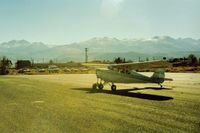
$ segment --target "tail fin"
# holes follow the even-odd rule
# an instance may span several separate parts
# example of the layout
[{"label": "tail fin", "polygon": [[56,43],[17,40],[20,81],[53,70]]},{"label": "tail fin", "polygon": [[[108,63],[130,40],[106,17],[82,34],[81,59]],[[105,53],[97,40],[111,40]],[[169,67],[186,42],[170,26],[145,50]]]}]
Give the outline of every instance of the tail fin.
[{"label": "tail fin", "polygon": [[161,83],[164,82],[165,77],[165,73],[164,69],[156,69],[154,72],[154,73],[151,77],[152,80],[157,83]]}]

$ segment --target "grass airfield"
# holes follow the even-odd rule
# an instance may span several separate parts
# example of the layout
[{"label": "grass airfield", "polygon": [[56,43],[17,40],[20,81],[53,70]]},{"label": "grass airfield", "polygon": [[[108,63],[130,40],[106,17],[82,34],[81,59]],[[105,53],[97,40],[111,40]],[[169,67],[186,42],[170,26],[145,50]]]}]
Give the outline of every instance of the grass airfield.
[{"label": "grass airfield", "polygon": [[[110,92],[110,86],[105,86],[104,91],[91,91],[91,87],[94,82],[96,82],[96,76],[92,74],[40,75],[34,75],[0,76],[0,133],[64,133],[68,132],[73,133],[90,132],[101,133],[103,132],[108,133],[112,132],[116,133],[129,132],[181,132],[179,133],[187,132],[198,133],[200,130],[200,74],[186,73],[167,73],[166,78],[173,78],[174,82],[166,82],[163,84],[165,88],[161,90],[157,84],[117,84],[117,92]],[[147,75],[151,75],[151,73],[143,73]]]}]

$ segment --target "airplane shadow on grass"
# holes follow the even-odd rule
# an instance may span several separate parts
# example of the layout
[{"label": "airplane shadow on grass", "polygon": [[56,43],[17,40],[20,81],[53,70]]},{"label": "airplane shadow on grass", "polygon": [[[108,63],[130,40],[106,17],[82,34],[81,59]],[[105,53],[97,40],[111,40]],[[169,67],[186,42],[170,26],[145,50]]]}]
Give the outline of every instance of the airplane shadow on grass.
[{"label": "airplane shadow on grass", "polygon": [[127,89],[117,90],[113,92],[114,91],[108,90],[93,90],[90,88],[72,88],[73,90],[77,90],[84,91],[88,93],[94,94],[97,93],[103,93],[113,95],[125,96],[127,97],[138,98],[150,100],[162,101],[169,100],[173,99],[173,97],[165,96],[150,94],[146,94],[138,92],[133,92],[131,91],[143,90],[147,89],[160,90],[173,90],[170,88],[162,88],[150,87],[146,87],[144,88],[139,88]]}]

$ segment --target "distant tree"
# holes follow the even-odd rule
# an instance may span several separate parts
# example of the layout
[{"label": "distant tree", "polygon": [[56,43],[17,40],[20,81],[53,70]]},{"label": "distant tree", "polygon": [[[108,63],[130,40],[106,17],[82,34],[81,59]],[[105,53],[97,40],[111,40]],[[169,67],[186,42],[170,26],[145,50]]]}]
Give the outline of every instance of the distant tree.
[{"label": "distant tree", "polygon": [[9,59],[4,56],[0,61],[0,73],[1,75],[5,75],[9,73],[9,68],[12,64],[12,63]]},{"label": "distant tree", "polygon": [[114,59],[114,63],[119,64],[119,63],[123,63],[123,59],[122,59],[119,57]]},{"label": "distant tree", "polygon": [[200,64],[200,57],[199,59],[199,66]]},{"label": "distant tree", "polygon": [[16,65],[15,63],[16,67],[15,65],[16,69],[27,68],[31,68],[32,64],[31,66],[31,61],[29,60],[17,60]]},{"label": "distant tree", "polygon": [[188,56],[188,61],[189,65],[191,65],[196,66],[198,63],[197,57],[195,55],[191,54]]},{"label": "distant tree", "polygon": [[123,62],[124,63],[126,63],[126,59],[124,57]]},{"label": "distant tree", "polygon": [[174,58],[173,61],[174,62],[178,62],[180,60],[178,58]]},{"label": "distant tree", "polygon": [[149,59],[150,58],[146,57],[146,61],[149,61]]},{"label": "distant tree", "polygon": [[49,64],[53,64],[54,63],[52,59],[49,61]]},{"label": "distant tree", "polygon": [[132,63],[133,61],[129,59],[129,60],[125,62],[129,63]]},{"label": "distant tree", "polygon": [[166,57],[163,57],[163,60],[166,60]]},{"label": "distant tree", "polygon": [[183,57],[184,62],[186,62],[188,59],[185,57]]}]

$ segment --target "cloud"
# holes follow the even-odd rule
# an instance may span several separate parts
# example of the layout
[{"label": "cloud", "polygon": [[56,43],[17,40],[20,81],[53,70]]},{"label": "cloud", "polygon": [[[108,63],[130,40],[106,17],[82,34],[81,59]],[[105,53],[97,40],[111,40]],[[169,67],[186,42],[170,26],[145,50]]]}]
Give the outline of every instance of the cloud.
[{"label": "cloud", "polygon": [[119,12],[122,8],[122,3],[126,0],[102,0],[101,7],[101,14],[105,17],[111,18],[117,16]]}]

